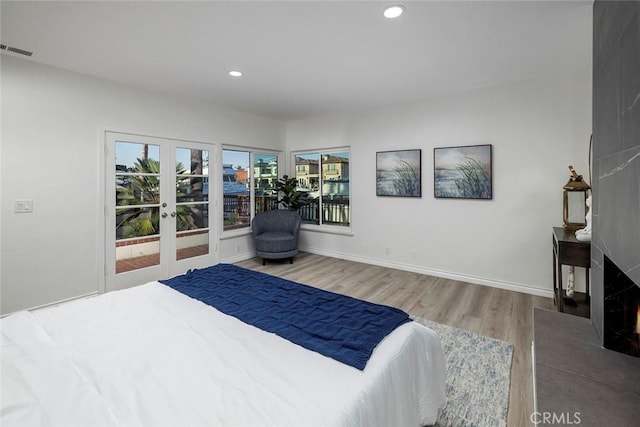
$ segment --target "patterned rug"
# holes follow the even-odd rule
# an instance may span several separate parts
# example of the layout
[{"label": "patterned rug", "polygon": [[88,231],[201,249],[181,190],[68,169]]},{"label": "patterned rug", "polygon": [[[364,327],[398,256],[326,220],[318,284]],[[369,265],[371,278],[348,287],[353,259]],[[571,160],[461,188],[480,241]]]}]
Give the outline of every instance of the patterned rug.
[{"label": "patterned rug", "polygon": [[437,332],[440,338],[447,366],[447,392],[448,402],[441,411],[436,426],[443,427],[491,427],[506,426],[509,401],[510,377],[513,349],[511,344],[495,339],[420,318],[413,319]]}]

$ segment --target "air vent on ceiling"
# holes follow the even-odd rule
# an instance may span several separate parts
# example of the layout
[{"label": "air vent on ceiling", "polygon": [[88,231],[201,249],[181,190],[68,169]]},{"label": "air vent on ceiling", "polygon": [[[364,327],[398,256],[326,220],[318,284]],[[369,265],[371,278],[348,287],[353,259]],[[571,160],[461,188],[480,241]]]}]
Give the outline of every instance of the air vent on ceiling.
[{"label": "air vent on ceiling", "polygon": [[27,56],[32,56],[33,52],[9,46],[2,44],[0,44],[0,50],[5,50],[9,52],[10,52]]}]

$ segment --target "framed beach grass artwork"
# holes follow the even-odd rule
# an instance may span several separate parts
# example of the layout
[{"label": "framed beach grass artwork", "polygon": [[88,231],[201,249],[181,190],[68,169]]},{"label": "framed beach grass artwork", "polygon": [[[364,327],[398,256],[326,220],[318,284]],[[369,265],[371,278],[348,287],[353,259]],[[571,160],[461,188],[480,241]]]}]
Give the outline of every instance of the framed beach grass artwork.
[{"label": "framed beach grass artwork", "polygon": [[439,198],[478,199],[492,199],[492,144],[465,146],[434,148],[434,197]]},{"label": "framed beach grass artwork", "polygon": [[421,149],[411,149],[409,150],[385,151],[376,153],[376,196],[382,196],[411,197],[421,197]]}]

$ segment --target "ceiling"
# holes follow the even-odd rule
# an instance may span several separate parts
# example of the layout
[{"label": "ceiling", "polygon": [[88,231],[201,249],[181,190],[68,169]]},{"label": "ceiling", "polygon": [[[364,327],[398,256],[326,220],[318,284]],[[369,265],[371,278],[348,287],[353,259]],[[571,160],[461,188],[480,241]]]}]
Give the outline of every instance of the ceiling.
[{"label": "ceiling", "polygon": [[[381,16],[385,6],[399,2],[345,1],[134,1],[126,2],[6,1],[1,2],[1,43],[34,52],[30,58],[3,51],[3,55],[9,55],[156,91],[205,100],[237,110],[282,120],[293,120],[317,115],[375,108],[570,71],[583,70],[591,65],[592,1],[404,1],[405,13],[393,21]],[[237,79],[227,74],[233,68],[245,74]]]}]

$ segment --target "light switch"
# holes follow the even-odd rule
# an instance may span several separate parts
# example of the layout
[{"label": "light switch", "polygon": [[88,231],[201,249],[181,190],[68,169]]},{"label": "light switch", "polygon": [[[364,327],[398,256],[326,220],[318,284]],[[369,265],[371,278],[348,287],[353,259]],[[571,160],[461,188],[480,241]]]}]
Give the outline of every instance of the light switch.
[{"label": "light switch", "polygon": [[15,210],[14,208],[15,213],[32,213],[33,211],[33,200],[29,199],[23,199],[19,200],[16,200],[15,203]]}]

